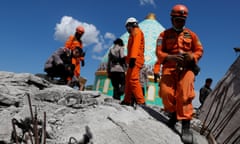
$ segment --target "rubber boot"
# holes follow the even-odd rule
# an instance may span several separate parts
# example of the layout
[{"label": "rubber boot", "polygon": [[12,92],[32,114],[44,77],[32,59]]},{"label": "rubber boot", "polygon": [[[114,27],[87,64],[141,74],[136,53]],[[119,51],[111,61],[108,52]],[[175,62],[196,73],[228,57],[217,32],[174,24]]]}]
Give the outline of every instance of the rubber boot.
[{"label": "rubber boot", "polygon": [[190,130],[190,120],[182,120],[182,134],[181,138],[184,144],[193,144],[193,135],[191,131]]},{"label": "rubber boot", "polygon": [[169,117],[170,117],[169,121],[167,122],[167,126],[172,129],[176,128],[175,127],[176,122],[177,124],[177,119],[176,112],[172,112],[174,113],[171,113]]}]

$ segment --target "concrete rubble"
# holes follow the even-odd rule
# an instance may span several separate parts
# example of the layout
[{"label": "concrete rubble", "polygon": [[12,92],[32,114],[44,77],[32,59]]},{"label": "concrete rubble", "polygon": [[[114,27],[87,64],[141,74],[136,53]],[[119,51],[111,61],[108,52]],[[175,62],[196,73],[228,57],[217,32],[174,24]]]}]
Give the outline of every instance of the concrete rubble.
[{"label": "concrete rubble", "polygon": [[[182,144],[181,138],[177,132],[170,129],[163,123],[167,121],[167,117],[160,109],[160,107],[154,106],[138,107],[135,110],[133,107],[120,105],[118,101],[97,91],[79,91],[70,87],[61,85],[54,85],[43,79],[32,74],[26,73],[16,73],[1,71],[0,72],[0,144],[4,144],[15,143],[12,135],[13,131],[12,121],[15,120],[15,122],[29,123],[28,120],[35,116],[37,120],[41,121],[37,127],[41,127],[44,120],[44,115],[45,113],[46,131],[45,139],[47,144],[69,144],[73,143],[112,144]],[[20,128],[16,126],[16,134],[19,136],[24,136],[25,143],[31,143],[32,133],[26,134],[24,135]],[[204,144],[208,143],[206,138],[198,133],[195,129],[194,132],[195,143]],[[200,127],[202,123],[195,119],[192,124],[196,127]],[[181,126],[179,123],[176,128],[179,130]],[[44,136],[42,132],[41,137],[42,143]]]}]

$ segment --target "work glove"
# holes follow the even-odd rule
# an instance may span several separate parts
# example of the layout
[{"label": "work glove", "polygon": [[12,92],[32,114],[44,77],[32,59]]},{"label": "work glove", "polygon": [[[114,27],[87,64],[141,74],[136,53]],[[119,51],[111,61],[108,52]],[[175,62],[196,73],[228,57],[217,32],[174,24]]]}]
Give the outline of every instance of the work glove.
[{"label": "work glove", "polygon": [[85,57],[86,52],[85,54],[84,50],[81,55],[83,57]]},{"label": "work glove", "polygon": [[185,53],[183,54],[184,58],[184,61],[187,63],[191,63],[193,60],[194,62],[194,60],[193,56],[189,53]]},{"label": "work glove", "polygon": [[132,68],[136,65],[135,64],[136,59],[134,58],[130,58],[129,67]]},{"label": "work glove", "polygon": [[180,54],[181,55],[168,55],[166,59],[168,61],[174,61],[182,63],[184,60],[184,56]]},{"label": "work glove", "polygon": [[85,61],[83,59],[81,62],[81,66],[84,67],[85,63]]},{"label": "work glove", "polygon": [[160,80],[160,75],[158,73],[154,73],[154,82],[157,83],[158,81],[159,78]]}]

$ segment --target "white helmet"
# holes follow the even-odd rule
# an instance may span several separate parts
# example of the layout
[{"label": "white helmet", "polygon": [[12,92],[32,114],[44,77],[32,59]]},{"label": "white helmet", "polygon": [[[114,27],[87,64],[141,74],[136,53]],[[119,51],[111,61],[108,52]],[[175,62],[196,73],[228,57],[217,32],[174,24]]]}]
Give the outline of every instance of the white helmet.
[{"label": "white helmet", "polygon": [[136,18],[132,17],[129,17],[126,21],[125,25],[127,25],[129,23],[137,23],[138,22]]}]

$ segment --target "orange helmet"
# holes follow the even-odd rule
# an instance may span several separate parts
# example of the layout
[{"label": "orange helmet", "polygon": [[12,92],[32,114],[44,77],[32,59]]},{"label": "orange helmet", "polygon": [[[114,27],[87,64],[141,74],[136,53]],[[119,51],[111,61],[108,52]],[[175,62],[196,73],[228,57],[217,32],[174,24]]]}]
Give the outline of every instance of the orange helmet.
[{"label": "orange helmet", "polygon": [[187,17],[188,15],[188,9],[185,5],[179,4],[178,4],[174,6],[171,11],[171,16],[176,16]]},{"label": "orange helmet", "polygon": [[84,33],[85,32],[84,27],[80,26],[79,25],[76,29],[76,32],[80,33]]}]

